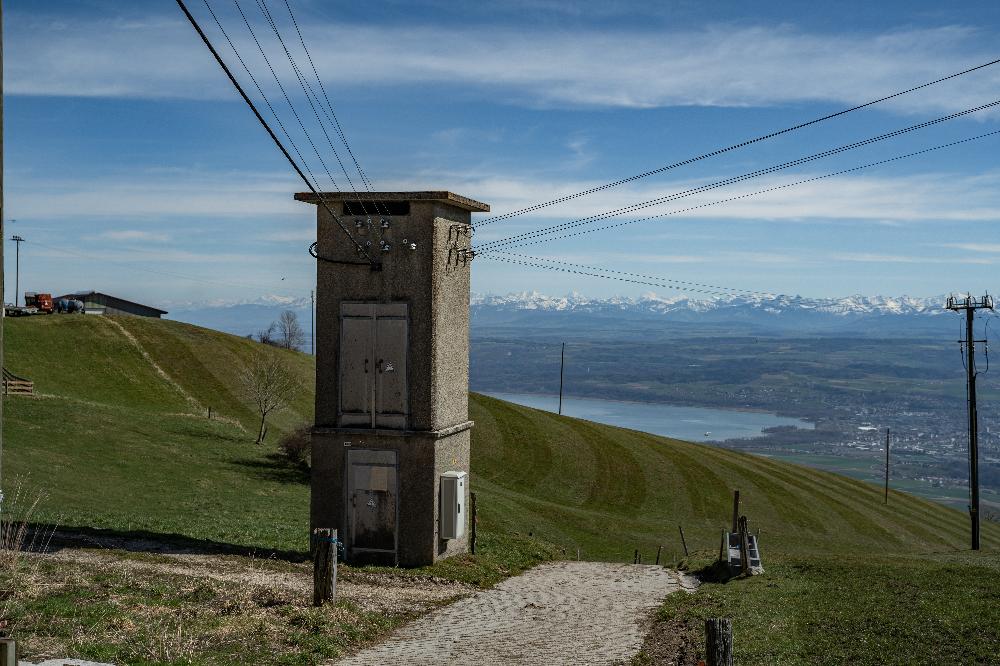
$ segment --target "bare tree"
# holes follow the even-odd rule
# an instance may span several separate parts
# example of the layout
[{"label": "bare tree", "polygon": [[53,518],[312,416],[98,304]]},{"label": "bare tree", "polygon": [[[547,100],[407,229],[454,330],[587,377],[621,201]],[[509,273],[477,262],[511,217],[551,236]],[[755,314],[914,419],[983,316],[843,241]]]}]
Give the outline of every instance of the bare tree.
[{"label": "bare tree", "polygon": [[282,361],[279,354],[258,349],[250,358],[238,376],[244,396],[252,402],[261,416],[260,425],[256,443],[261,445],[266,433],[265,421],[268,415],[277,410],[284,408],[297,391],[297,378]]},{"label": "bare tree", "polygon": [[305,342],[305,333],[298,321],[297,315],[292,310],[285,310],[281,314],[277,323],[278,339],[280,346],[286,349],[291,349],[298,350]]},{"label": "bare tree", "polygon": [[275,333],[276,323],[272,322],[266,329],[259,330],[256,335],[257,339],[260,343],[272,346],[279,346],[279,343]]}]

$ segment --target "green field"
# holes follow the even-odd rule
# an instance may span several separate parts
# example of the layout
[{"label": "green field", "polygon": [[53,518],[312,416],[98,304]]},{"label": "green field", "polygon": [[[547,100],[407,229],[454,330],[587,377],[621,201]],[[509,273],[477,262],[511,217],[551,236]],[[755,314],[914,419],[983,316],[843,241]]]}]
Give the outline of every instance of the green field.
[{"label": "green field", "polygon": [[[903,653],[885,653],[884,645],[900,645],[945,662],[970,662],[1000,646],[996,631],[982,631],[982,622],[1000,623],[994,603],[1000,593],[996,572],[1000,528],[984,525],[984,554],[966,554],[967,518],[960,512],[894,490],[887,508],[879,488],[861,481],[781,461],[575,420],[473,394],[473,487],[479,499],[482,552],[434,566],[435,574],[488,584],[553,552],[599,560],[631,561],[635,548],[650,562],[661,545],[663,560],[695,568],[709,563],[731,514],[731,490],[740,488],[752,529],[761,529],[761,547],[768,573],[762,578],[705,584],[697,595],[671,598],[661,613],[660,627],[677,627],[696,644],[699,618],[708,612],[734,616],[742,663],[905,663]],[[314,368],[308,355],[274,349],[303,379],[291,408],[275,417],[266,444],[254,445],[255,414],[237,391],[237,372],[258,343],[179,323],[151,319],[56,316],[6,320],[6,366],[35,382],[38,396],[5,398],[4,475],[9,488],[14,479],[46,495],[32,520],[80,528],[104,528],[115,533],[270,551],[305,553],[307,542],[308,473],[278,456],[275,441],[280,433],[311,420]],[[865,657],[851,638],[864,629],[874,637],[881,625],[888,628]],[[682,525],[693,556],[684,559],[678,527]],[[944,624],[942,631],[917,631],[929,618]]]}]

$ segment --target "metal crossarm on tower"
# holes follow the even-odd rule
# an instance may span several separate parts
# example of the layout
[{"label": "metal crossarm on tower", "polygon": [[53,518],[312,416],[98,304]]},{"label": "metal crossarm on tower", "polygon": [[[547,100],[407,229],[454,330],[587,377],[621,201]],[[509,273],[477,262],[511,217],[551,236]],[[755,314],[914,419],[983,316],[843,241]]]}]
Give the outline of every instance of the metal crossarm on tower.
[{"label": "metal crossarm on tower", "polygon": [[969,437],[970,502],[969,509],[971,524],[971,542],[973,550],[980,550],[980,533],[978,459],[978,420],[976,386],[977,372],[975,364],[975,352],[976,344],[986,344],[987,340],[976,340],[974,336],[974,318],[976,310],[994,310],[993,298],[987,294],[982,297],[974,297],[970,295],[964,297],[950,296],[947,300],[945,308],[957,312],[965,312],[966,328],[965,339],[958,341],[961,349],[967,350],[966,368],[967,372]]}]

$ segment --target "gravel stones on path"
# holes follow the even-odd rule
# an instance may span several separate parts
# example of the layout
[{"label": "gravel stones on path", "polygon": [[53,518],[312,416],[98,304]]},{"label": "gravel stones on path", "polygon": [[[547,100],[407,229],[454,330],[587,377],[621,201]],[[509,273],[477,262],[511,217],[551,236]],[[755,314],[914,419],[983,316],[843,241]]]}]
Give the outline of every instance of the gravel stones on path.
[{"label": "gravel stones on path", "polygon": [[691,577],[658,566],[566,561],[543,564],[527,572],[433,612],[401,628],[385,642],[335,663],[347,666],[394,664],[485,664],[491,666],[506,664],[609,664],[630,660],[640,649],[650,621],[650,614],[668,594],[682,590],[693,591],[698,583]]}]

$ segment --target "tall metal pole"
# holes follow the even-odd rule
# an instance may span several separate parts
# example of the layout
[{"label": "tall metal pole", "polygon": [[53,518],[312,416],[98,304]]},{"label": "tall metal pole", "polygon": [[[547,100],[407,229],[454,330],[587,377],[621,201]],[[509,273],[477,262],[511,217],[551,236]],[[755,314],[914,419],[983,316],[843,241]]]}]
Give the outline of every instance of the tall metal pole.
[{"label": "tall metal pole", "polygon": [[20,244],[25,240],[18,235],[13,235],[10,239],[16,243],[16,263],[15,286],[15,307],[19,305],[19,252]]},{"label": "tall metal pole", "polygon": [[[3,252],[3,241],[4,236],[3,221],[3,94],[3,4],[0,0],[0,306],[2,306],[4,289]],[[3,442],[3,401],[0,399],[0,515],[2,515],[3,505],[3,485],[2,464]],[[0,309],[0,367],[3,367],[3,335],[4,313]]]},{"label": "tall metal pole", "polygon": [[945,308],[958,312],[964,312],[966,320],[965,339],[959,341],[960,346],[967,350],[966,366],[967,374],[969,446],[969,472],[970,498],[969,511],[971,523],[971,546],[973,550],[980,550],[980,510],[978,460],[978,419],[976,385],[977,372],[975,364],[975,350],[976,344],[987,340],[976,340],[974,336],[974,321],[975,311],[979,309],[993,309],[994,304],[992,299],[988,294],[979,299],[970,295],[962,298],[949,297]]},{"label": "tall metal pole", "polygon": [[559,400],[558,414],[562,415],[563,393],[564,362],[565,358],[565,341],[562,344],[561,358],[560,375]]},{"label": "tall metal pole", "polygon": [[969,509],[971,521],[971,546],[973,550],[980,550],[979,491],[978,466],[978,430],[975,359],[974,316],[975,309],[970,307],[966,311],[966,335],[968,355],[967,362],[968,400],[969,433],[970,443],[970,483],[971,503]]},{"label": "tall metal pole", "polygon": [[885,504],[889,503],[888,502],[890,467],[890,429],[887,427],[885,449],[886,454],[885,471]]}]

